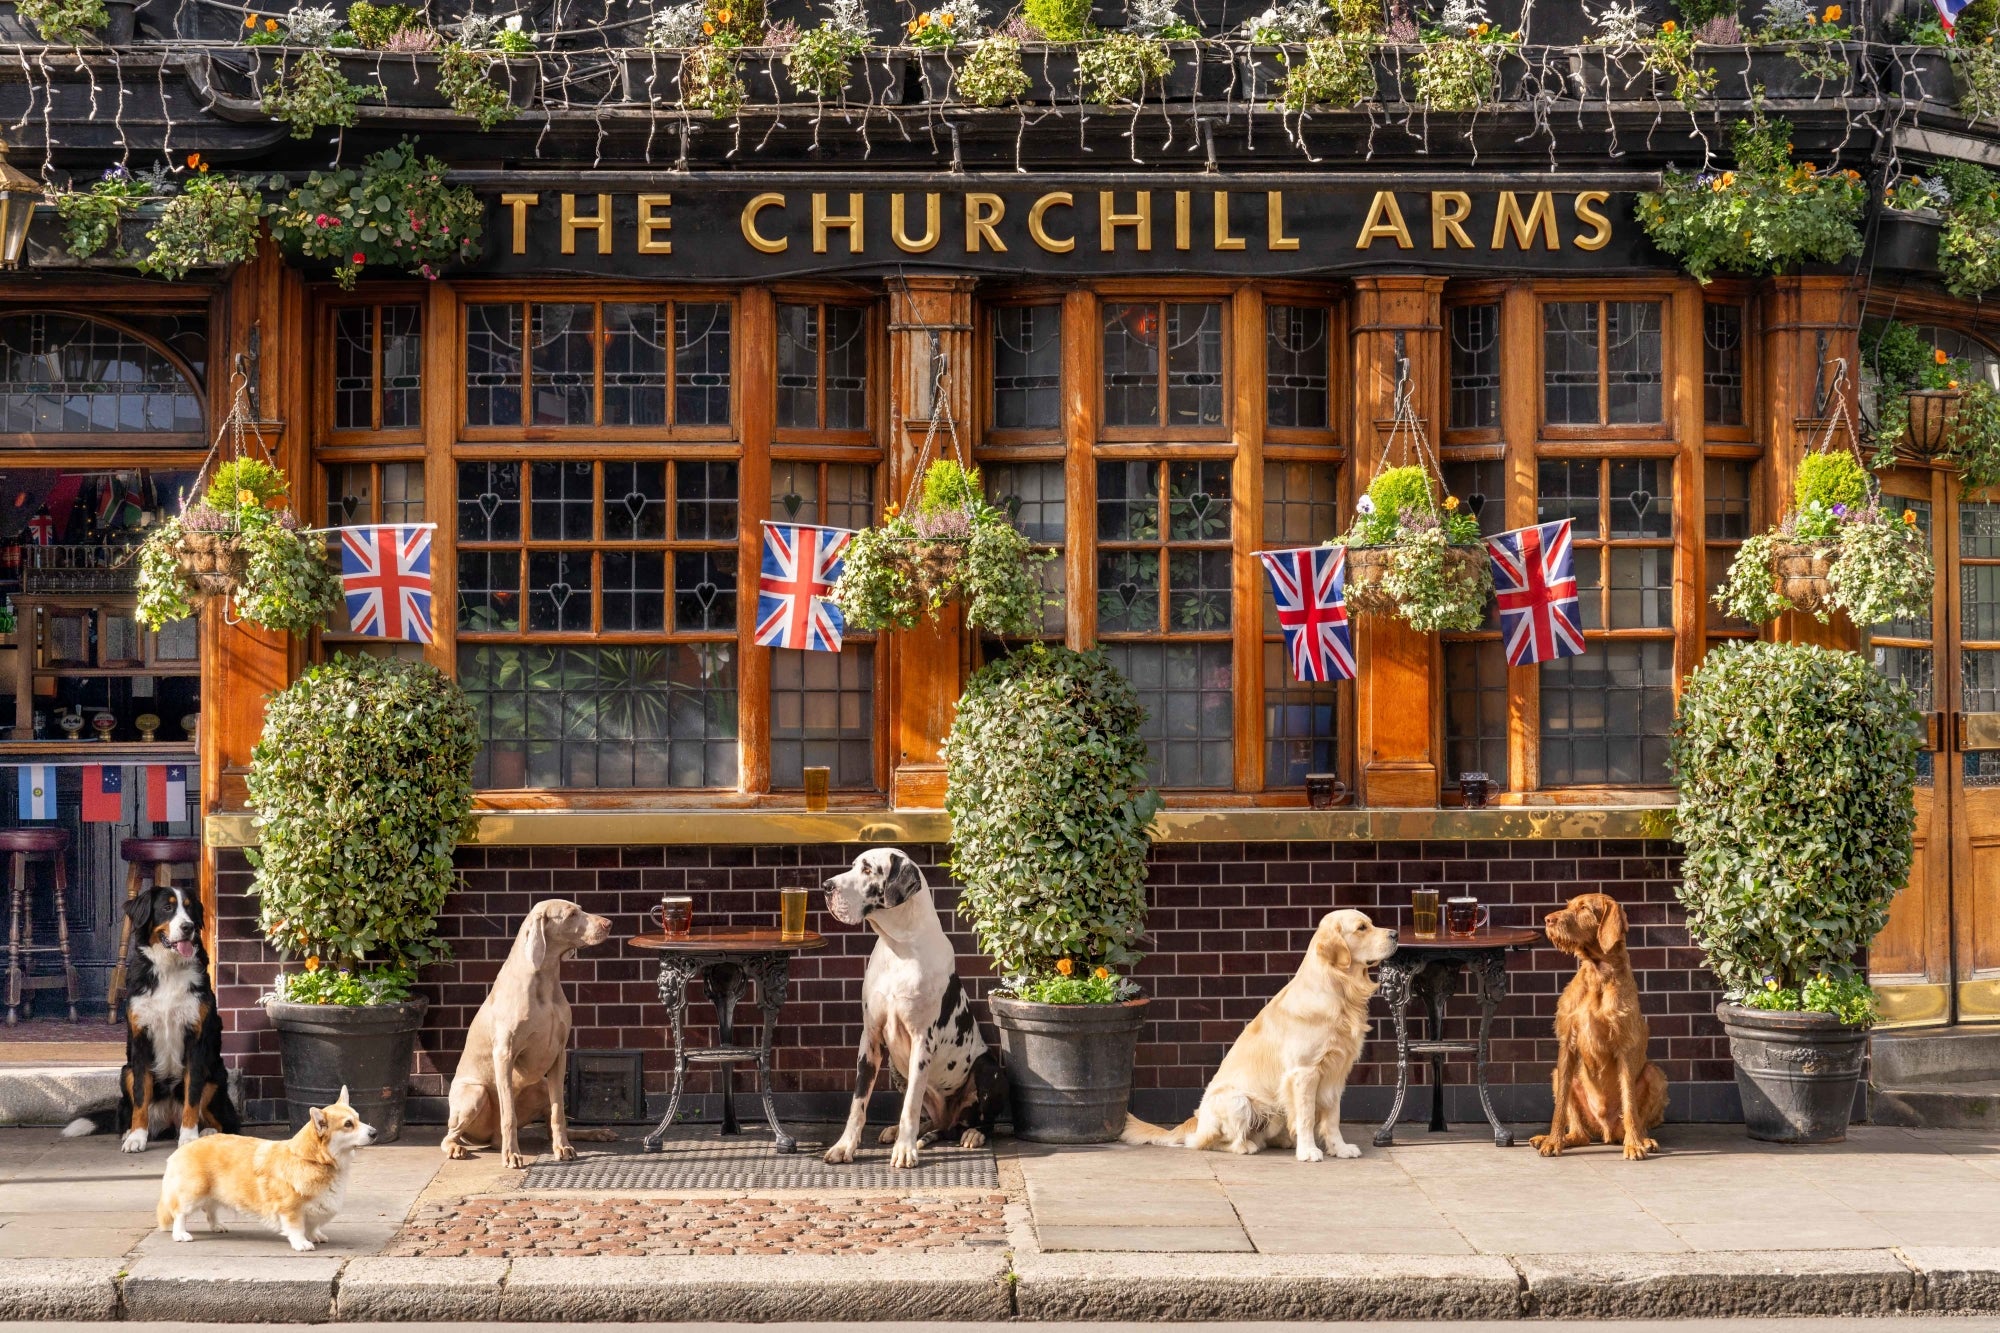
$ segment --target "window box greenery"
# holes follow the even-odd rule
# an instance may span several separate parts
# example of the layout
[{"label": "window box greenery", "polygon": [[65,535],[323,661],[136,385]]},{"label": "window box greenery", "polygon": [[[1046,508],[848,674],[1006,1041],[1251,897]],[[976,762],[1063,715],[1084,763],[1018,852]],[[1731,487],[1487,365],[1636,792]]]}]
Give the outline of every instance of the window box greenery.
[{"label": "window box greenery", "polygon": [[78,45],[93,40],[110,22],[105,0],[16,0],[16,12],[44,42]]},{"label": "window box greenery", "polygon": [[348,1084],[359,1103],[379,1107],[370,1120],[390,1139],[400,1127],[422,1003],[407,996],[416,968],[446,954],[435,925],[446,896],[457,884],[452,851],[468,830],[479,729],[472,705],[457,684],[429,664],[368,656],[342,657],[309,670],[288,688],[271,696],[246,783],[249,805],[258,812],[261,845],[249,851],[262,929],[271,947],[302,970],[281,975],[265,1006],[279,1032],[284,1075],[294,1122],[331,1087]]},{"label": "window box greenery", "polygon": [[958,910],[1003,978],[1003,993],[992,1000],[1013,1093],[1015,1132],[1032,1141],[1091,1142],[1114,1140],[1124,1127],[1136,1041],[1146,1004],[1122,973],[1137,962],[1146,924],[1148,831],[1160,800],[1147,786],[1148,754],[1140,733],[1145,714],[1132,687],[1098,651],[1084,653],[1035,643],[982,669],[969,680],[945,744],[947,807],[953,824],[952,873],[963,886]]},{"label": "window box greenery", "polygon": [[309,259],[332,262],[339,283],[350,290],[361,272],[393,269],[435,280],[449,264],[474,261],[480,255],[485,208],[469,188],[445,185],[445,163],[419,154],[407,139],[399,146],[372,154],[361,167],[314,172],[268,212],[272,235],[282,246]]},{"label": "window box greenery", "polygon": [[341,584],[328,559],[324,538],[300,532],[296,518],[286,503],[286,478],[267,462],[240,458],[218,467],[203,500],[150,531],[138,554],[137,616],[152,629],[192,614],[209,601],[228,597],[239,615],[266,628],[303,634],[319,626],[338,602]]},{"label": "window box greenery", "polygon": [[1931,109],[1956,107],[1963,93],[1953,67],[1953,49],[1945,45],[1877,45],[1870,48],[1875,60],[1876,79],[1884,94],[1907,103],[1929,104]]},{"label": "window box greenery", "polygon": [[257,190],[247,182],[211,173],[197,152],[186,160],[195,173],[161,207],[158,217],[146,234],[146,250],[137,260],[138,269],[177,281],[196,269],[225,268],[254,258],[260,237],[263,202]]},{"label": "window box greenery", "polygon": [[1987,169],[1972,162],[1942,160],[1923,176],[1905,176],[1887,189],[1884,202],[1888,208],[1932,211],[1941,222],[1936,241],[1936,269],[1948,292],[1963,299],[1977,299],[2000,285],[2000,179]]},{"label": "window box greenery", "polygon": [[1713,647],[1684,687],[1671,755],[1680,797],[1675,826],[1685,852],[1680,895],[1689,933],[1728,997],[1718,1012],[1730,1039],[1750,1136],[1784,1142],[1829,1142],[1844,1137],[1861,1069],[1862,1039],[1875,1011],[1864,973],[1864,952],[1887,921],[1889,905],[1910,874],[1916,816],[1914,796],[1922,722],[1908,689],[1878,672],[1861,655],[1798,644],[1733,642]]},{"label": "window box greenery", "polygon": [[1345,578],[1346,603],[1351,613],[1400,617],[1421,632],[1476,629],[1484,622],[1493,579],[1476,520],[1420,465],[1383,470],[1371,483],[1351,531],[1330,543],[1347,547]]}]

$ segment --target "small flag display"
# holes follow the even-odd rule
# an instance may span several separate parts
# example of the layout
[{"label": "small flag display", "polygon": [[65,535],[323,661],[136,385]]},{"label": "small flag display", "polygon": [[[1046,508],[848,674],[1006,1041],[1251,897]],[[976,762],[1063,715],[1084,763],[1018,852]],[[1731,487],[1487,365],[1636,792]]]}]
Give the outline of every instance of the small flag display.
[{"label": "small flag display", "polygon": [[1970,5],[1971,0],[1933,0],[1934,7],[1939,15],[1942,26],[1948,36],[1955,36],[1957,17]]},{"label": "small flag display", "polygon": [[1508,662],[1512,665],[1534,664],[1585,653],[1571,538],[1571,519],[1502,533],[1486,539]]},{"label": "small flag display", "polygon": [[339,528],[343,587],[351,628],[355,633],[428,644],[433,643],[431,541],[434,525],[385,525]]},{"label": "small flag display", "polygon": [[84,765],[82,773],[82,817],[85,822],[104,823],[121,823],[123,818],[123,796],[124,790],[122,769],[114,765]]},{"label": "small flag display", "polygon": [[840,652],[844,631],[844,617],[828,598],[843,569],[845,550],[855,534],[849,530],[767,522],[763,523],[764,547],[759,583],[755,642],[760,646]]},{"label": "small flag display", "polygon": [[1257,553],[1269,577],[1294,679],[1303,682],[1324,682],[1355,677],[1355,664],[1348,613],[1344,603],[1344,546],[1326,546]]},{"label": "small flag display", "polygon": [[56,819],[56,768],[50,765],[20,765],[18,772],[19,795],[18,816],[22,821]]},{"label": "small flag display", "polygon": [[187,819],[187,765],[148,765],[146,769],[146,819],[155,822],[179,822]]}]

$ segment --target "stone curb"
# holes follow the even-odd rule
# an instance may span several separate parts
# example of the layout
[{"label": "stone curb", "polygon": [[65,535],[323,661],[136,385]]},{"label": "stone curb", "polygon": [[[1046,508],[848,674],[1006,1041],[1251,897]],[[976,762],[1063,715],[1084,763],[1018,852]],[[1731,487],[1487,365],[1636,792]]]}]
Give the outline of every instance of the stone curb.
[{"label": "stone curb", "polygon": [[1908,1247],[1898,1253],[1922,1278],[1925,1312],[1989,1314],[2000,1311],[2000,1248]]},{"label": "stone curb", "polygon": [[216,1257],[186,1254],[187,1247],[175,1247],[180,1252],[149,1255],[132,1264],[121,1286],[126,1319],[200,1322],[325,1322],[333,1308],[335,1281],[345,1261],[339,1257],[255,1255]]},{"label": "stone curb", "polygon": [[500,1319],[501,1293],[510,1265],[506,1259],[458,1258],[363,1257],[350,1260],[340,1274],[333,1316],[341,1321],[364,1322],[432,1321],[439,1322],[491,1322]]},{"label": "stone curb", "polygon": [[1485,1256],[1068,1253],[1017,1256],[1016,1313],[1021,1319],[1130,1320],[1181,1321],[1227,1319],[1349,1320],[1364,1319],[1507,1319],[1521,1314],[1520,1276],[1504,1258]]},{"label": "stone curb", "polygon": [[603,1322],[672,1321],[977,1321],[1009,1318],[1012,1310],[1005,1253],[974,1255],[777,1256],[642,1258],[609,1257],[537,1258],[514,1260],[501,1295],[499,1319],[511,1320]]},{"label": "stone curb", "polygon": [[1523,1255],[1515,1261],[1528,1290],[1527,1315],[1540,1318],[1581,1319],[1738,1317],[1859,1316],[1907,1312],[1921,1307],[1922,1283],[1910,1267],[1889,1250],[1826,1250],[1632,1254],[1603,1256]]},{"label": "stone curb", "polygon": [[127,1262],[122,1259],[42,1259],[0,1258],[0,1320],[114,1320],[120,1317],[118,1279]]}]

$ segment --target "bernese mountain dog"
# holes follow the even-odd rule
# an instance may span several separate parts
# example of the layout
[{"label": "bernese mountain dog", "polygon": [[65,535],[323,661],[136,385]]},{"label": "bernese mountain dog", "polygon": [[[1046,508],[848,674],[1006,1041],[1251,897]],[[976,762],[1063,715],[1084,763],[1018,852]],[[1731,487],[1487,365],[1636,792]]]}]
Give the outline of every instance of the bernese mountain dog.
[{"label": "bernese mountain dog", "polygon": [[145,1152],[153,1136],[178,1128],[178,1143],[185,1144],[211,1132],[239,1133],[241,1119],[230,1098],[222,1054],[221,1025],[209,979],[209,960],[202,941],[203,909],[195,886],[158,886],[129,900],[125,910],[131,922],[131,955],[128,960],[127,1048],[115,1121],[109,1110],[74,1120],[62,1131],[65,1138],[112,1130],[120,1133],[122,1152]]}]

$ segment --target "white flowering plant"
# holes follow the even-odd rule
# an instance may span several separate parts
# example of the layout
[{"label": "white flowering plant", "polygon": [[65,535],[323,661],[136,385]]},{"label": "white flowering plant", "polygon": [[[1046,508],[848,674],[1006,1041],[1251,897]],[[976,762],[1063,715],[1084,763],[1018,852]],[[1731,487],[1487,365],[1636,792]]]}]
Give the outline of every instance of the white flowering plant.
[{"label": "white flowering plant", "polygon": [[1246,21],[1241,30],[1247,39],[1256,45],[1293,45],[1302,44],[1327,33],[1330,11],[1318,0],[1284,0]]},{"label": "white flowering plant", "polygon": [[1613,2],[1593,18],[1594,31],[1591,38],[1592,44],[1610,47],[1631,47],[1651,39],[1654,34],[1654,27],[1645,20],[1639,0],[1622,7]]},{"label": "white flowering plant", "polygon": [[1165,40],[1192,40],[1201,37],[1200,29],[1177,13],[1174,0],[1128,0],[1126,31],[1137,36]]},{"label": "white flowering plant", "polygon": [[648,24],[643,41],[647,48],[657,50],[687,49],[700,45],[703,38],[704,8],[702,0],[687,0],[687,2],[656,11]]}]

